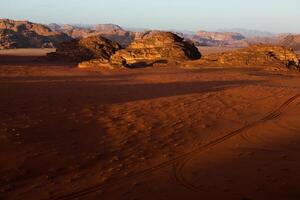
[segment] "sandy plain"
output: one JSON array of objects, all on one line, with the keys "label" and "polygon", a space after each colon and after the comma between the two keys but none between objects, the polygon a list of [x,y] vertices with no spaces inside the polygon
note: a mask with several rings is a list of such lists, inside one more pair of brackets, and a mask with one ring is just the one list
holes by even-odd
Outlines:
[{"label": "sandy plain", "polygon": [[[300,73],[296,71],[284,72],[269,72],[255,68],[215,69],[186,69],[170,67],[123,70],[79,70],[71,64],[49,62],[43,59],[46,52],[53,51],[49,50],[26,50],[0,51],[0,199],[124,199],[128,200],[153,199],[221,199],[240,200],[281,199],[296,200],[300,199],[300,156]],[[204,47],[202,52],[208,52]]]}]

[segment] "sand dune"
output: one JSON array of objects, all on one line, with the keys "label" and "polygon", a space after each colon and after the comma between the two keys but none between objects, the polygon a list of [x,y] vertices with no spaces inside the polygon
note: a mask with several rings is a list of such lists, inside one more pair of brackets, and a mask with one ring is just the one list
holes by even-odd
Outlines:
[{"label": "sand dune", "polygon": [[30,57],[12,55],[18,59],[11,61],[4,55],[0,59],[8,59],[0,65],[0,163],[0,199],[193,199],[299,199],[299,158],[300,131],[299,119],[300,109],[300,74],[296,72],[268,72],[255,69],[202,69],[152,68],[129,70],[99,71],[78,70],[67,65],[57,66],[53,63],[45,63]]}]

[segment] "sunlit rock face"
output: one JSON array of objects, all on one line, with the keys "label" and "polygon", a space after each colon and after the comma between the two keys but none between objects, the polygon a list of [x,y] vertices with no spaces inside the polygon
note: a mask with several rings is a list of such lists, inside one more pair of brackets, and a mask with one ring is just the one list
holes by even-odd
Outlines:
[{"label": "sunlit rock face", "polygon": [[155,31],[153,32],[147,32],[133,42],[125,49],[119,51],[114,54],[111,59],[112,64],[119,65],[123,65],[125,64],[130,65],[143,62],[168,61],[179,61],[200,59],[201,55],[197,48],[195,47],[193,43],[186,41],[182,38],[177,35],[170,32],[163,32]]},{"label": "sunlit rock face", "polygon": [[200,63],[206,65],[223,66],[264,66],[285,67],[283,68],[292,67],[299,67],[299,59],[296,53],[292,50],[281,46],[267,45],[254,45],[247,48],[237,50],[232,52],[228,52],[217,54],[208,55],[203,57]]}]

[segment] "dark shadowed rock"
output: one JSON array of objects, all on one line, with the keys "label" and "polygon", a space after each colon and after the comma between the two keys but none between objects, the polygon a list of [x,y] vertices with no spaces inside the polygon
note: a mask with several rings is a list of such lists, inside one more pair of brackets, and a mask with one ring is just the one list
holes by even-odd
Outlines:
[{"label": "dark shadowed rock", "polygon": [[109,62],[111,55],[121,48],[119,44],[115,42],[113,42],[103,37],[98,35],[99,36],[93,36],[85,38],[79,40],[75,39],[69,42],[63,43],[57,48],[56,52],[48,54],[49,57],[53,59],[73,61],[74,62],[79,62],[86,61],[94,59],[98,59],[102,61],[103,62]]},{"label": "dark shadowed rock", "polygon": [[23,41],[25,40],[21,39],[19,35],[13,31],[6,29],[0,29],[0,49],[5,49],[16,48],[21,44],[17,42],[19,41]]}]

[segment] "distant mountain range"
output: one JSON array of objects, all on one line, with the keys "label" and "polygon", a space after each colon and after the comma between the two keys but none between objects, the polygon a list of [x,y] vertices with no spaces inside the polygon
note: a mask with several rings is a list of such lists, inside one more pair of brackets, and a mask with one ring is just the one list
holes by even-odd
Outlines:
[{"label": "distant mountain range", "polygon": [[[44,25],[27,21],[18,21],[7,19],[0,19],[0,49],[11,48],[31,48],[52,47],[56,47],[59,43],[76,39],[84,38],[95,35],[100,35],[108,39],[119,43],[121,46],[126,47],[136,39],[141,37],[149,29],[137,28],[124,28],[115,24],[99,24],[95,25],[85,24],[75,24],[71,25],[67,24],[57,24],[55,23]],[[300,50],[300,35],[286,34],[277,35],[269,32],[255,30],[239,29],[221,29],[215,32],[205,31],[192,32],[192,31],[169,30],[172,32],[193,42],[199,46],[215,46],[238,47],[246,47],[252,44],[264,43],[273,44],[277,44],[292,48],[296,50]]]},{"label": "distant mountain range", "polygon": [[239,28],[235,28],[231,29],[218,29],[217,32],[234,32],[239,33],[248,38],[251,37],[272,37],[276,36],[276,34],[264,31],[256,30],[245,29]]}]

